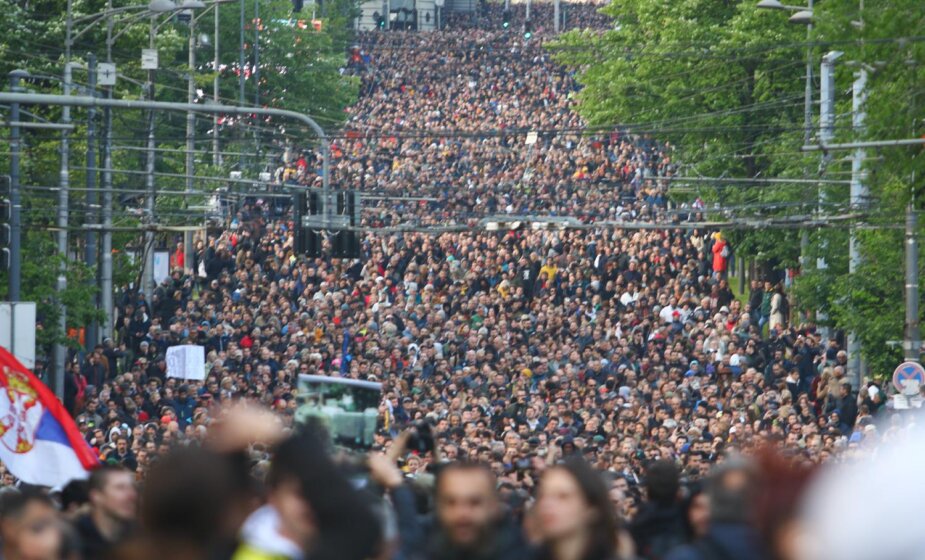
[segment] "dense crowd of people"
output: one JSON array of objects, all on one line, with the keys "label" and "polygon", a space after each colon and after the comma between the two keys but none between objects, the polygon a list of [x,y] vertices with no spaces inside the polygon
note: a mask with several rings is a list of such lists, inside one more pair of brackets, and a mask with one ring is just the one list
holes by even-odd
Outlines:
[{"label": "dense crowd of people", "polygon": [[[275,558],[548,558],[560,560],[628,558],[793,558],[790,527],[800,494],[819,465],[865,455],[903,431],[909,419],[887,409],[884,385],[851,386],[846,377],[847,358],[839,343],[790,311],[787,294],[770,282],[753,280],[750,293],[737,297],[726,279],[733,250],[721,232],[698,229],[696,207],[681,220],[668,211],[664,178],[673,172],[666,145],[617,132],[588,137],[576,109],[574,72],[555,63],[543,46],[550,26],[537,23],[529,39],[522,32],[522,6],[515,5],[512,26],[503,28],[501,5],[482,5],[477,17],[449,17],[445,31],[362,33],[346,70],[362,80],[361,96],[334,151],[333,182],[373,195],[423,197],[414,201],[379,200],[365,209],[364,223],[373,227],[412,223],[422,231],[364,235],[361,260],[311,259],[295,253],[289,210],[254,198],[237,207],[225,230],[198,243],[193,266],[176,270],[150,294],[126,289],[119,304],[115,336],[74,361],[67,375],[65,405],[104,466],[51,498],[27,488],[0,495],[0,529],[4,558]],[[328,456],[314,436],[296,431],[297,377],[304,373],[381,382],[383,391],[375,444],[364,461]],[[426,228],[494,214],[573,216],[587,224],[581,229],[431,232]],[[202,345],[206,356],[205,381],[183,381],[167,376],[166,350],[177,343]],[[309,185],[318,182],[316,154],[306,152],[280,164],[279,179]],[[567,26],[601,28],[608,23],[590,4],[567,6]],[[552,22],[551,6],[533,5],[535,22]],[[57,507],[74,523],[53,531]],[[359,469],[363,483],[352,485],[344,473]],[[431,446],[408,445],[430,432]],[[660,229],[637,229],[636,223],[663,224]],[[536,144],[525,143],[530,130],[538,132]],[[17,483],[4,468],[3,485]]]}]

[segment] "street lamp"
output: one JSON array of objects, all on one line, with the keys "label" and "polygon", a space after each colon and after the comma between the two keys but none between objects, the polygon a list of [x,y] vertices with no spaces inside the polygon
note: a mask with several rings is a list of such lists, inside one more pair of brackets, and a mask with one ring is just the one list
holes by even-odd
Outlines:
[{"label": "street lamp", "polygon": [[445,4],[445,0],[435,0],[436,14],[436,22],[438,31],[442,29],[441,20],[441,11]]},{"label": "street lamp", "polygon": [[[117,7],[113,7],[112,0],[107,0],[107,8],[101,12],[73,18],[73,0],[68,0],[66,21],[64,91],[67,96],[71,93],[71,50],[76,41],[102,22],[106,20],[106,65],[99,65],[100,83],[106,89],[106,97],[111,99],[117,71],[112,61],[112,48],[116,40],[129,29],[130,25],[147,17],[151,18],[150,46],[153,51],[154,19],[157,15],[184,10],[204,9],[207,5],[200,0],[185,0],[180,6],[173,0],[150,0],[145,4]],[[112,294],[112,241],[111,236],[112,214],[111,137],[111,108],[105,107],[104,112],[103,164],[101,172],[102,194],[102,244],[100,251],[101,306],[106,316],[103,332],[108,334],[111,330],[113,313]],[[61,191],[59,198],[59,222],[66,223],[68,208],[68,131],[63,131],[60,181]],[[63,228],[58,234],[58,251],[64,256],[67,252],[67,231]],[[62,121],[66,124],[70,122],[70,107],[64,107]],[[63,268],[58,281],[58,289],[63,290],[66,286]],[[113,33],[116,22],[123,28],[117,33]],[[93,190],[88,193],[88,198],[96,198],[97,192]],[[62,353],[59,349],[56,353],[56,362]],[[87,255],[90,260],[95,261],[96,255]],[[81,29],[75,29],[76,24],[82,25]],[[120,13],[125,16],[115,19]]]},{"label": "street lamp", "polygon": [[794,24],[811,25],[813,21],[813,10],[800,10],[793,14],[788,20],[790,23]]},{"label": "street lamp", "polygon": [[789,19],[790,23],[807,25],[806,68],[804,104],[804,141],[809,142],[811,136],[812,124],[812,68],[813,64],[811,43],[813,22],[813,0],[808,0],[808,6],[800,6],[786,5],[777,0],[760,0],[755,7],[762,9],[791,11],[796,12]]},{"label": "street lamp", "polygon": [[807,9],[807,8],[800,6],[785,5],[778,0],[760,0],[756,6],[757,8],[762,9],[772,9],[794,11],[802,11]]}]

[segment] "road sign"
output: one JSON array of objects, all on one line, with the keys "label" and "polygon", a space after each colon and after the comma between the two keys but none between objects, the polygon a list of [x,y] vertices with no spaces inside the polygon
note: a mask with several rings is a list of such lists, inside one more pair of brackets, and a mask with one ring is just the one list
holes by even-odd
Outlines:
[{"label": "road sign", "polygon": [[156,70],[158,67],[158,53],[157,49],[142,49],[141,68],[145,70]]},{"label": "road sign", "polygon": [[893,376],[893,386],[900,392],[905,394],[907,391],[912,392],[913,386],[916,394],[920,385],[925,385],[925,369],[918,362],[903,362],[895,370]]},{"label": "road sign", "polygon": [[97,83],[101,86],[115,86],[116,82],[116,68],[115,64],[109,63],[99,63],[97,66]]}]

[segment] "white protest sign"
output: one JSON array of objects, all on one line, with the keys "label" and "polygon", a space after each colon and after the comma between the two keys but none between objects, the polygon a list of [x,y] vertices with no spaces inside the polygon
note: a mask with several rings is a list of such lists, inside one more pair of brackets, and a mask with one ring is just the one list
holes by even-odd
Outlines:
[{"label": "white protest sign", "polygon": [[204,380],[205,376],[205,368],[204,364],[205,360],[204,347],[196,345],[179,345],[179,346],[168,347],[166,356],[167,370],[167,376],[188,380]]}]

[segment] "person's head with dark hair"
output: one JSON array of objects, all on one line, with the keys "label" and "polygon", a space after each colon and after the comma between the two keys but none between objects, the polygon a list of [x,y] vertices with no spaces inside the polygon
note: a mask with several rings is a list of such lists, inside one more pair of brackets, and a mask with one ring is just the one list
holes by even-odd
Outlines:
[{"label": "person's head with dark hair", "polygon": [[162,539],[174,539],[206,546],[214,544],[228,526],[224,521],[230,499],[233,495],[233,477],[229,464],[219,455],[197,448],[177,449],[159,461],[148,473],[142,498],[141,517],[142,527],[147,534]]},{"label": "person's head with dark hair", "polygon": [[666,460],[654,461],[649,465],[646,471],[645,484],[648,499],[658,505],[667,506],[675,503],[678,499],[678,494],[680,487],[680,473],[674,462]]},{"label": "person's head with dark hair", "polygon": [[715,467],[708,478],[707,489],[710,505],[710,515],[712,523],[748,523],[755,492],[756,476],[752,464],[743,458],[733,457]]},{"label": "person's head with dark hair", "polygon": [[373,556],[380,544],[381,531],[377,520],[369,505],[353,487],[332,459],[325,453],[323,443],[314,434],[303,432],[286,439],[276,450],[267,479],[269,504],[276,510],[281,523],[280,530],[286,537],[302,546],[312,560],[361,560]]},{"label": "person's head with dark hair", "polygon": [[437,474],[435,499],[437,518],[442,534],[448,542],[447,546],[460,550],[473,550],[484,544],[494,529],[502,514],[501,504],[497,493],[495,476],[488,467],[480,463],[466,462],[457,462],[442,466]]},{"label": "person's head with dark hair", "polygon": [[545,471],[540,483],[537,504],[541,532],[543,536],[545,556],[553,559],[578,558],[587,560],[612,558],[616,552],[618,523],[615,511],[609,497],[607,487],[601,475],[586,462],[578,457],[572,457]]},{"label": "person's head with dark hair", "polygon": [[90,514],[77,520],[76,526],[80,534],[85,557],[99,557],[105,554],[111,547],[125,538],[129,532],[137,516],[137,490],[135,486],[134,474],[120,465],[104,464],[91,471],[88,482],[88,492],[90,507]]},{"label": "person's head with dark hair", "polygon": [[103,464],[91,471],[87,484],[89,501],[91,505],[91,511],[94,517],[108,517],[115,521],[126,522],[133,522],[137,515],[137,491],[135,485],[133,473],[121,465]]},{"label": "person's head with dark hair", "polygon": [[63,530],[62,521],[50,498],[38,489],[28,488],[21,490],[11,490],[4,492],[0,498],[0,539],[2,539],[2,558],[7,559],[40,560],[56,560],[60,557],[63,541]]},{"label": "person's head with dark hair", "polygon": [[87,480],[75,479],[65,485],[60,494],[61,508],[65,514],[72,515],[81,511],[89,502],[89,484]]},{"label": "person's head with dark hair", "polygon": [[710,506],[708,497],[704,491],[703,485],[699,482],[690,483],[687,487],[687,494],[683,501],[682,506],[684,510],[684,520],[691,541],[695,540],[704,536],[708,532],[710,517]]}]

